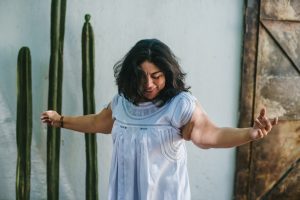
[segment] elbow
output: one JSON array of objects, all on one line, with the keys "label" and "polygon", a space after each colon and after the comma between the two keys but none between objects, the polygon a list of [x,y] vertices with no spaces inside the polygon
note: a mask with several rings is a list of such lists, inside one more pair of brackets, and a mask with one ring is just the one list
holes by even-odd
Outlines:
[{"label": "elbow", "polygon": [[209,131],[207,130],[202,132],[198,132],[192,135],[191,139],[194,144],[200,148],[203,149],[218,148],[218,141],[216,137],[214,136],[216,135],[215,133],[219,130],[215,129],[213,131]]},{"label": "elbow", "polygon": [[191,139],[193,143],[197,146],[202,149],[206,149],[215,148],[217,143],[216,138],[216,133],[218,132],[218,128],[216,126],[209,124],[211,125],[204,125],[196,127],[195,128],[191,134]]},{"label": "elbow", "polygon": [[220,147],[219,146],[218,136],[221,129],[215,126],[210,126],[209,128],[203,129],[199,129],[198,132],[192,135],[193,137],[191,138],[194,144],[203,149],[216,148]]},{"label": "elbow", "polygon": [[208,149],[212,148],[212,146],[203,144],[197,144],[195,145],[202,149]]},{"label": "elbow", "polygon": [[209,149],[213,147],[213,145],[211,144],[199,137],[195,138],[192,137],[191,139],[194,144],[198,147],[202,149]]}]

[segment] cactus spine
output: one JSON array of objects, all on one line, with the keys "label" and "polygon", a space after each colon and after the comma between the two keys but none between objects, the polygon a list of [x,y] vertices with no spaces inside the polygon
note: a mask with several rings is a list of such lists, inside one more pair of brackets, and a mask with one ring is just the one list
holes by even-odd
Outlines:
[{"label": "cactus spine", "polygon": [[[60,113],[62,106],[62,90],[63,68],[63,53],[64,31],[65,22],[66,4],[66,0],[52,0],[51,5],[51,50],[49,72],[49,82],[48,105],[48,110],[55,110]],[[59,165],[60,143],[60,128],[53,128],[49,126],[47,130],[47,196],[48,200],[59,199]]]},{"label": "cactus spine", "polygon": [[30,51],[28,47],[22,47],[19,51],[18,57],[17,76],[17,118],[16,129],[17,151],[17,157],[16,180],[16,200],[30,200],[30,183],[31,161],[31,153],[32,127],[32,97],[31,74],[31,60]]},{"label": "cactus spine", "polygon": [[[85,21],[82,32],[82,80],[83,96],[83,100],[84,114],[91,114],[95,113],[94,88],[94,38],[93,31],[92,27],[89,22],[90,18],[90,14],[85,16]],[[98,199],[98,186],[97,151],[96,134],[85,134],[86,154],[86,200],[93,200]]]}]

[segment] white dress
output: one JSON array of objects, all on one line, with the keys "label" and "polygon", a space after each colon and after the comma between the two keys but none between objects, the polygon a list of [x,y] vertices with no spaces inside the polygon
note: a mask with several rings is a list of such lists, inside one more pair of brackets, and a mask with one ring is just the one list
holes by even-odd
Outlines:
[{"label": "white dress", "polygon": [[180,135],[180,128],[190,120],[195,107],[196,99],[190,94],[186,92],[181,92],[170,101],[161,107],[157,107],[151,102],[142,103],[136,106],[128,101],[121,95],[115,96],[111,105],[113,116],[115,120],[112,131],[113,145],[113,151],[109,183],[109,200],[190,200],[190,191],[188,174],[187,169],[187,157],[185,143]]}]

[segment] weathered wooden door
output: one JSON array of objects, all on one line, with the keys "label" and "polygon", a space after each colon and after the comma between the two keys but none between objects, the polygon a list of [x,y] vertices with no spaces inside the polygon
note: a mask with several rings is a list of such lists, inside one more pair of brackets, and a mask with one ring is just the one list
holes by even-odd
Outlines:
[{"label": "weathered wooden door", "polygon": [[235,199],[250,200],[259,199],[300,200],[300,0],[248,0],[246,4],[243,67],[241,99],[240,114],[240,127],[252,126],[254,115],[258,113],[260,108],[265,106],[270,117],[278,116],[280,121],[278,126],[273,129],[269,136],[262,140],[253,142],[238,148],[237,155],[235,190]]}]

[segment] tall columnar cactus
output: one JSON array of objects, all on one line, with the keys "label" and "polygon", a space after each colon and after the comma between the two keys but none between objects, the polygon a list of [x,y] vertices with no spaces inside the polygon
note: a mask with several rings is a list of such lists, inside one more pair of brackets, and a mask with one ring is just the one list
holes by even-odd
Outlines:
[{"label": "tall columnar cactus", "polygon": [[[94,88],[94,39],[93,30],[89,22],[90,18],[90,14],[85,16],[85,21],[82,32],[82,80],[83,96],[83,100],[84,114],[91,114],[95,113]],[[93,200],[98,199],[98,187],[97,150],[96,135],[87,133],[86,135],[85,133],[86,153],[86,200]]]},{"label": "tall columnar cactus", "polygon": [[[66,4],[66,0],[52,0],[51,5],[51,50],[49,72],[49,82],[48,105],[48,110],[55,110],[60,113],[62,106],[62,91],[63,69],[63,50],[64,36],[65,22]],[[60,138],[60,128],[53,128],[49,126],[47,132],[47,194],[48,200],[59,199],[59,172]]]},{"label": "tall columnar cactus", "polygon": [[31,60],[30,51],[28,47],[22,47],[19,51],[18,57],[17,76],[17,119],[16,128],[17,150],[17,158],[16,181],[16,200],[30,200],[30,183],[31,161],[31,153],[32,127],[32,97],[31,74]]}]

